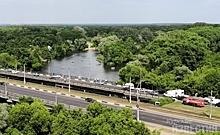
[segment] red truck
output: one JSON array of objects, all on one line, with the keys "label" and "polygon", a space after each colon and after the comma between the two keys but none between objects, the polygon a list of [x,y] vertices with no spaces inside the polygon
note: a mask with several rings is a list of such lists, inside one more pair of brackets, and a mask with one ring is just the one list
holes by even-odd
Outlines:
[{"label": "red truck", "polygon": [[198,107],[204,107],[205,103],[205,101],[200,99],[198,99],[191,97],[187,97],[189,98],[184,98],[182,101],[182,103],[186,105],[190,105]]}]

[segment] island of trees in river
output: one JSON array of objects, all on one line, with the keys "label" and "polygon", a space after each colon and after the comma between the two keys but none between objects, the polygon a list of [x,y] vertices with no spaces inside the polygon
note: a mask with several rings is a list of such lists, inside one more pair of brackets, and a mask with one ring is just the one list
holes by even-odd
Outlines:
[{"label": "island of trees in river", "polygon": [[127,64],[119,72],[120,79],[117,83],[121,84],[128,82],[130,77],[132,77],[132,82],[138,85],[140,76],[140,70],[142,70],[142,86],[146,88],[159,90],[184,89],[186,93],[191,95],[197,93],[201,96],[209,96],[212,89],[214,97],[220,97],[220,81],[219,83],[220,75],[219,71],[220,61],[220,25],[214,24],[196,23],[194,24],[157,25],[143,25],[109,26],[10,26],[0,27],[0,66],[3,68],[14,68],[16,67],[22,70],[24,63],[29,70],[40,70],[45,62],[51,59],[60,58],[73,54],[75,52],[84,51],[88,47],[87,43],[90,42],[100,53],[97,60],[102,62],[107,65]]}]

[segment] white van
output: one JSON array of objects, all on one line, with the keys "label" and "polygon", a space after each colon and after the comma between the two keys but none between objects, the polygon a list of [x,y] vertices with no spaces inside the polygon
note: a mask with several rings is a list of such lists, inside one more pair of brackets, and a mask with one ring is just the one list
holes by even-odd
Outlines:
[{"label": "white van", "polygon": [[164,94],[165,97],[173,97],[171,98],[183,97],[184,95],[184,90],[179,89],[177,90],[169,90],[166,92]]},{"label": "white van", "polygon": [[134,84],[132,83],[125,83],[127,84],[123,85],[123,89],[129,90],[131,87],[131,90],[134,90]]}]

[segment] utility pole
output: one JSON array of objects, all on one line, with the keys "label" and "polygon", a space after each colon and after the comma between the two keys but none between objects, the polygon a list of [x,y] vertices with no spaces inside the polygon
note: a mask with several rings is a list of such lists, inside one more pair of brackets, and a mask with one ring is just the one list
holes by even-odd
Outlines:
[{"label": "utility pole", "polygon": [[61,71],[61,77],[63,77],[64,76],[63,71],[64,68],[62,66]]},{"label": "utility pole", "polygon": [[48,75],[50,75],[50,60],[48,60]]},{"label": "utility pole", "polygon": [[26,83],[25,74],[25,63],[24,66],[24,85]]},{"label": "utility pole", "polygon": [[[131,104],[131,86],[129,85],[130,92],[129,97],[129,101]],[[131,83],[131,76],[130,78],[130,85]]]},{"label": "utility pole", "polygon": [[[138,97],[139,92],[137,88],[137,106],[136,104],[137,110],[137,121],[139,121],[139,95]],[[142,74],[142,70],[140,66],[140,92],[141,90],[141,86]]]},{"label": "utility pole", "polygon": [[55,93],[55,102],[57,105],[57,93]]},{"label": "utility pole", "polygon": [[90,66],[91,66],[89,61],[89,78],[88,79],[90,83]]},{"label": "utility pole", "polygon": [[7,97],[7,83],[4,83],[5,87],[5,94]]},{"label": "utility pole", "polygon": [[70,91],[70,68],[68,68],[69,72],[69,93]]},{"label": "utility pole", "polygon": [[211,89],[211,94],[210,107],[210,120],[212,116],[212,91]]},{"label": "utility pole", "polygon": [[86,60],[87,59],[89,63],[89,67],[88,76],[88,81],[90,81],[90,69],[91,65],[90,61],[86,56]]}]

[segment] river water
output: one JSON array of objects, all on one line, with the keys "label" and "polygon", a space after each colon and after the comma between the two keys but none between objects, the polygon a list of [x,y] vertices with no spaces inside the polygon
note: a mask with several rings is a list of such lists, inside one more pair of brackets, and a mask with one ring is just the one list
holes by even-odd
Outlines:
[{"label": "river water", "polygon": [[51,60],[51,62],[47,65],[45,65],[42,71],[42,73],[47,74],[48,72],[51,73],[64,75],[68,75],[68,68],[70,68],[70,72],[71,76],[79,76],[88,78],[90,75],[90,78],[97,78],[103,80],[114,81],[114,82],[118,80],[119,78],[118,72],[122,65],[119,65],[115,67],[115,70],[111,69],[112,68],[108,66],[104,66],[104,64],[97,61],[96,61],[98,54],[98,52],[93,50],[90,50],[86,52],[76,53],[74,55],[67,57],[64,58],[60,60],[55,60],[57,59]]}]

